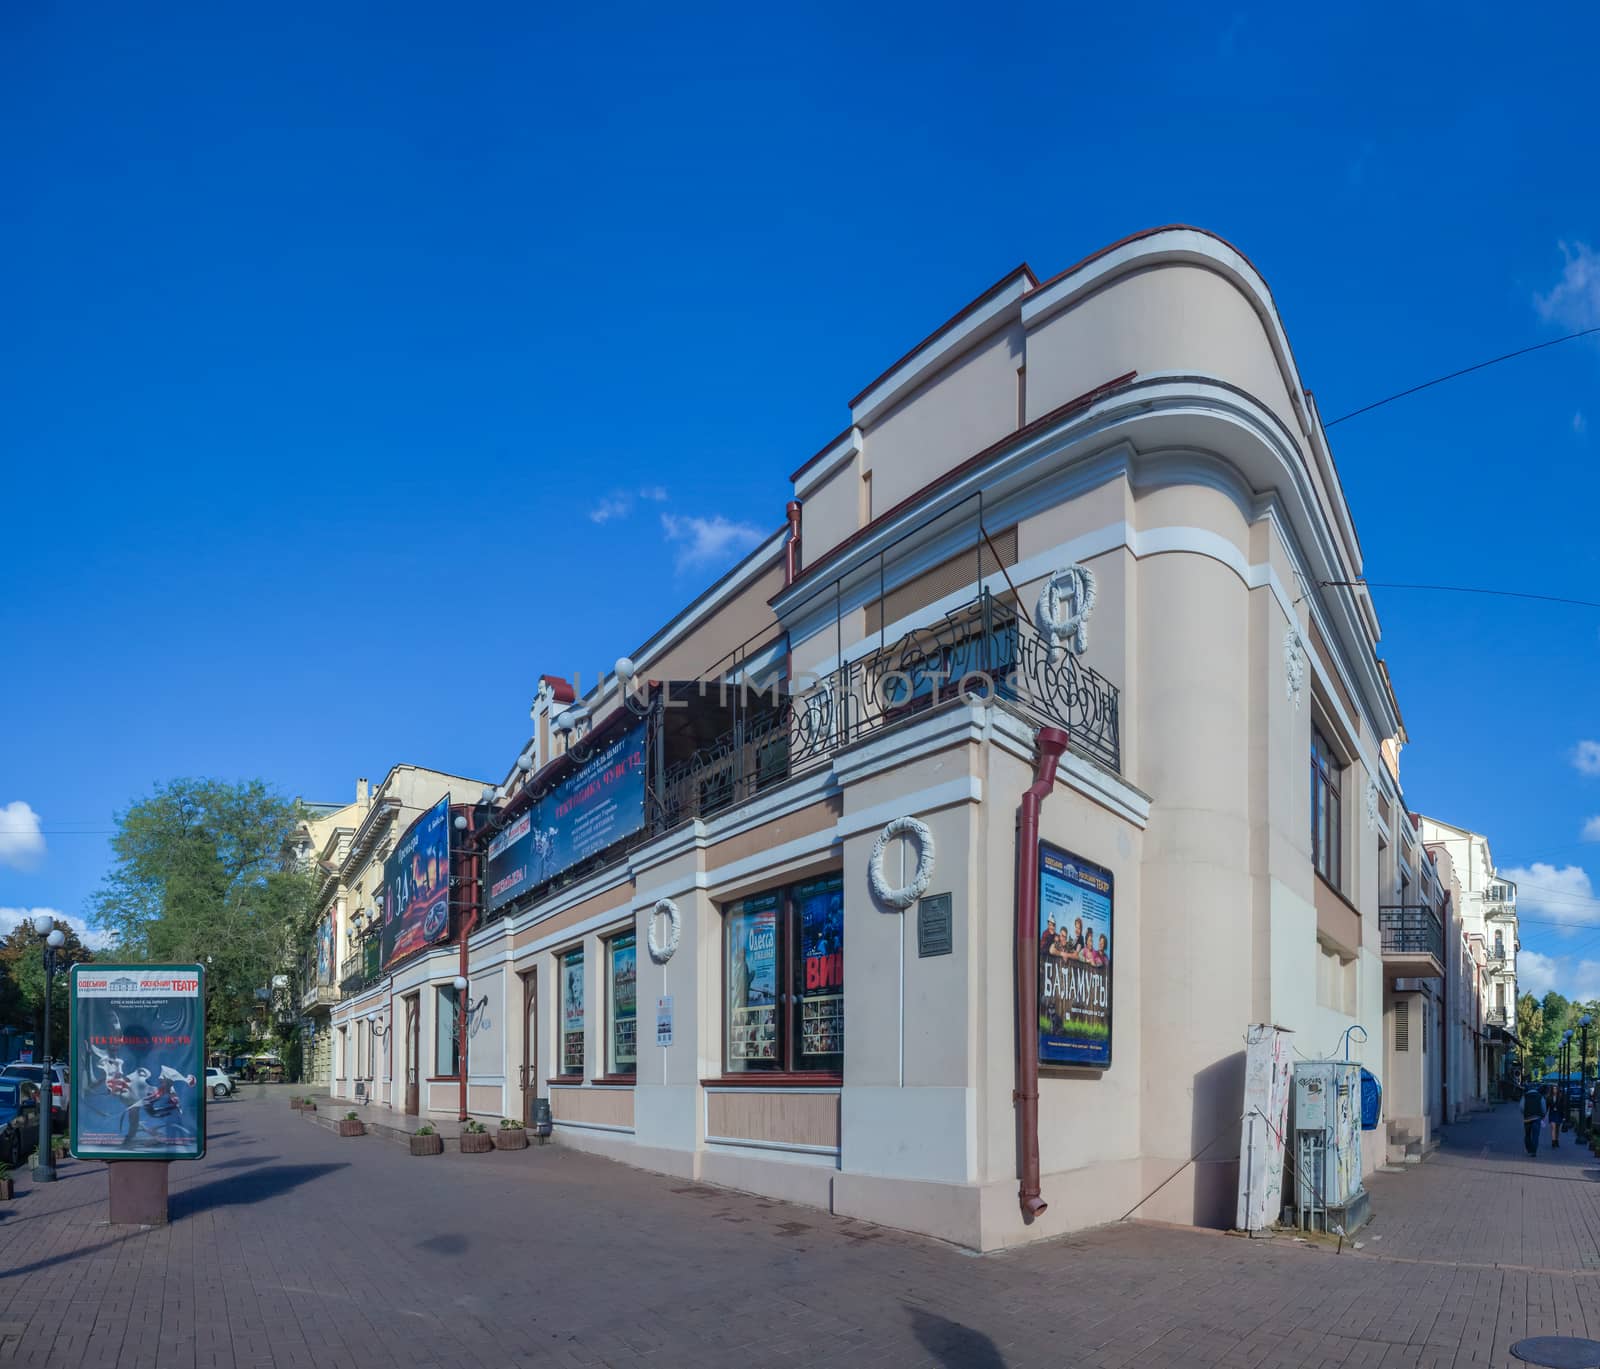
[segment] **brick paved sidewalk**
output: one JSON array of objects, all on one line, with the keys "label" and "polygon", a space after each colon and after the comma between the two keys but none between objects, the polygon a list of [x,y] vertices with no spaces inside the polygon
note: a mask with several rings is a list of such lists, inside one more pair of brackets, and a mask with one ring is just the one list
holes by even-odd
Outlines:
[{"label": "brick paved sidewalk", "polygon": [[299,1117],[272,1090],[215,1107],[207,1160],[174,1168],[173,1225],[148,1232],[105,1227],[105,1168],[70,1162],[58,1184],[35,1189],[24,1176],[15,1202],[0,1205],[0,1364],[167,1369],[328,1366],[776,1365],[1119,1366],[1503,1366],[1511,1340],[1539,1333],[1600,1335],[1600,1273],[1590,1272],[1596,1199],[1585,1151],[1518,1161],[1519,1125],[1508,1109],[1453,1130],[1442,1153],[1419,1168],[1373,1182],[1378,1219],[1342,1256],[1283,1237],[1258,1241],[1130,1224],[987,1258],[802,1208],[655,1176],[558,1147],[420,1159],[372,1137],[341,1139]]}]

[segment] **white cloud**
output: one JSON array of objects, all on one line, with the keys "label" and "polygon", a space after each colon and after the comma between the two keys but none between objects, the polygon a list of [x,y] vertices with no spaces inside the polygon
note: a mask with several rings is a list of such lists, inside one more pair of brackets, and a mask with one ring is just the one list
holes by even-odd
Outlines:
[{"label": "white cloud", "polygon": [[1586,820],[1581,831],[1581,840],[1588,842],[1595,842],[1600,841],[1600,814]]},{"label": "white cloud", "polygon": [[652,502],[665,502],[668,498],[668,492],[663,486],[657,485],[640,487],[639,497]]},{"label": "white cloud", "polygon": [[1580,773],[1592,776],[1600,775],[1600,743],[1592,740],[1581,740],[1573,751],[1572,763]]},{"label": "white cloud", "polygon": [[1574,865],[1559,867],[1535,861],[1530,867],[1514,867],[1498,872],[1517,884],[1519,911],[1544,922],[1559,924],[1557,930],[1564,933],[1576,928],[1600,924],[1600,899],[1596,899],[1590,877],[1582,867]]},{"label": "white cloud", "polygon": [[1563,325],[1573,331],[1600,325],[1600,257],[1585,243],[1568,244],[1562,241],[1559,245],[1565,259],[1562,277],[1547,294],[1535,294],[1534,305],[1543,319]]},{"label": "white cloud", "polygon": [[1517,976],[1519,993],[1526,992],[1540,998],[1552,989],[1571,1000],[1586,1001],[1600,997],[1600,960],[1586,959],[1575,961],[1569,956],[1549,956],[1523,949],[1517,956]]},{"label": "white cloud", "polygon": [[28,908],[12,907],[0,907],[0,937],[7,935],[21,922],[40,914],[47,914],[54,920],[60,921],[71,927],[85,945],[94,950],[102,949],[111,944],[112,938],[105,932],[90,929],[85,919],[67,914],[57,909],[41,907]]},{"label": "white cloud", "polygon": [[39,816],[28,803],[18,800],[0,807],[0,865],[9,865],[22,870],[32,870],[44,854],[46,845],[41,829]]},{"label": "white cloud", "polygon": [[732,522],[719,514],[710,517],[682,516],[663,513],[661,517],[663,531],[668,541],[677,545],[676,566],[681,571],[700,568],[729,561],[758,544],[763,536],[761,530],[749,524]]},{"label": "white cloud", "polygon": [[623,496],[611,496],[603,499],[589,511],[588,515],[591,521],[597,524],[603,524],[613,519],[627,516],[631,511],[632,505],[631,500]]},{"label": "white cloud", "polygon": [[1576,411],[1573,416],[1572,421],[1572,429],[1575,434],[1581,436],[1586,432],[1587,422],[1585,415],[1580,411]]}]

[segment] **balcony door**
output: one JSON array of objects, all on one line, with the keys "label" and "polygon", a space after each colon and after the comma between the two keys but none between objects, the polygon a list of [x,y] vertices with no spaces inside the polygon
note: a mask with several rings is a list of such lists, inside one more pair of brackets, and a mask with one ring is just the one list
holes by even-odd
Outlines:
[{"label": "balcony door", "polygon": [[405,1061],[405,1114],[413,1116],[420,1114],[419,1074],[420,1042],[420,994],[411,994],[404,997],[405,1015],[404,1057]]},{"label": "balcony door", "polygon": [[522,1115],[525,1126],[532,1127],[534,1106],[538,1096],[537,1070],[538,1060],[536,970],[531,970],[520,975],[523,988],[523,1039],[519,1082],[522,1093]]}]

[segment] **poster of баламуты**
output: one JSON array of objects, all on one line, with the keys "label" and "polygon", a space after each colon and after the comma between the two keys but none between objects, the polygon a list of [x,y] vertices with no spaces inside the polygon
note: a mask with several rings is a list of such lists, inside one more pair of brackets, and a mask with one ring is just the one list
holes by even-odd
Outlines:
[{"label": "poster of \u0431\u0430\u043b\u0430\u043c\u0443\u0442\u044b", "polygon": [[71,1112],[71,1151],[80,1158],[121,1159],[199,1159],[205,1151],[204,1016],[201,967],[197,965],[105,965],[89,963],[73,966],[71,973],[73,1101]]},{"label": "poster of \u0431\u0430\u043b\u0430\u043c\u0443\u0442\u044b", "polygon": [[1111,871],[1043,841],[1039,848],[1039,1017],[1038,1058],[1039,1064],[1104,1068],[1110,1065],[1112,1040],[1113,881]]}]

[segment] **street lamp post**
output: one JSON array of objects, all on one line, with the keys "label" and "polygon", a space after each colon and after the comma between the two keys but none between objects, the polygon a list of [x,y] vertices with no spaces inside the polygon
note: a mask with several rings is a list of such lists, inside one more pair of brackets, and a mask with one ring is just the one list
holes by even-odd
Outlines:
[{"label": "street lamp post", "polygon": [[1581,1031],[1579,1049],[1579,1070],[1580,1080],[1578,1134],[1580,1141],[1586,1141],[1589,1133],[1589,1120],[1586,1107],[1587,1102],[1586,1069],[1587,1037],[1592,1018],[1588,1014],[1579,1018],[1579,1027]]},{"label": "street lamp post", "polygon": [[38,1142],[33,1177],[36,1182],[51,1182],[57,1178],[52,1152],[51,1129],[54,1089],[51,1049],[51,1004],[57,951],[64,945],[64,934],[54,927],[52,918],[46,913],[31,918],[34,930],[45,939],[43,958],[45,977],[45,994],[42,1049],[42,1082]]}]

